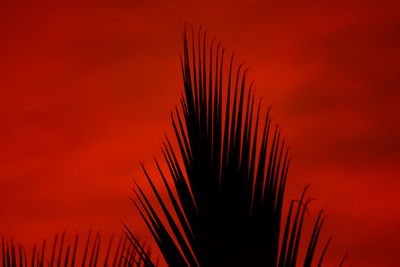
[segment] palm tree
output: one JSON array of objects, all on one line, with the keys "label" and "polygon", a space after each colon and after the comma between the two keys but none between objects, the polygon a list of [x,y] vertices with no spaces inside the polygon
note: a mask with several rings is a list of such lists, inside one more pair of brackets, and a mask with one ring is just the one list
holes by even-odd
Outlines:
[{"label": "palm tree", "polygon": [[[256,98],[252,85],[247,83],[247,71],[243,69],[243,64],[236,66],[231,55],[226,67],[225,51],[220,42],[208,42],[205,30],[191,31],[190,37],[186,28],[183,37],[183,55],[181,65],[184,87],[180,109],[176,108],[171,115],[176,141],[175,145],[167,138],[162,150],[167,167],[166,173],[155,159],[161,185],[159,189],[142,164],[143,171],[152,190],[148,194],[137,183],[133,189],[135,196],[134,203],[151,233],[168,266],[268,266],[289,267],[297,265],[304,219],[310,199],[306,198],[306,187],[298,200],[291,200],[286,220],[282,222],[284,193],[290,161],[289,154],[279,128],[271,123],[270,108],[264,115],[261,109],[261,101]],[[55,238],[49,247],[45,242],[35,247],[29,257],[23,245],[18,245],[11,239],[2,238],[1,251],[1,262],[4,267],[25,266],[97,266],[152,267],[157,265],[152,260],[150,251],[125,224],[125,236],[115,243],[113,237],[102,247],[99,233],[93,238],[90,232],[83,246],[77,234],[71,245],[65,241],[65,232]],[[305,250],[303,266],[311,266],[324,219],[320,211]],[[328,239],[317,262],[320,267],[331,239]],[[161,190],[166,190],[166,197],[162,196]],[[157,205],[161,210],[161,214],[157,213]]]},{"label": "palm tree", "polygon": [[30,253],[27,250],[23,245],[16,244],[13,239],[7,239],[3,236],[1,242],[1,263],[3,267],[14,267],[18,266],[22,267],[29,266],[35,267],[54,266],[72,266],[87,266],[92,267],[97,266],[130,267],[142,267],[149,266],[149,261],[147,258],[150,254],[150,250],[144,248],[143,243],[137,243],[133,246],[124,235],[116,239],[113,234],[104,247],[102,245],[100,233],[95,234],[94,237],[90,231],[84,241],[80,241],[80,237],[77,233],[71,242],[67,242],[65,231],[60,235],[56,235],[53,241],[48,244],[45,240],[39,245],[35,245]]},{"label": "palm tree", "polygon": [[[180,104],[171,114],[172,124],[176,140],[175,146],[167,137],[162,149],[164,159],[167,165],[166,172],[155,159],[155,163],[162,186],[158,187],[143,165],[143,171],[151,188],[150,193],[146,193],[142,186],[135,184],[133,189],[135,196],[133,202],[143,218],[166,262],[170,266],[296,266],[299,262],[298,257],[305,213],[311,200],[306,197],[306,186],[299,200],[291,200],[286,221],[282,223],[283,204],[285,189],[290,161],[289,154],[279,128],[272,123],[269,108],[265,113],[261,111],[261,101],[256,97],[251,83],[247,82],[247,73],[242,64],[237,66],[232,55],[226,65],[225,50],[220,42],[208,41],[206,31],[199,30],[190,32],[185,28],[183,36],[183,57],[181,57],[181,67],[184,89]],[[311,266],[324,219],[321,211],[317,218],[305,251],[303,266]],[[127,236],[135,247],[137,243],[132,231],[126,226]],[[330,241],[328,240],[318,260],[320,266]],[[162,196],[161,190],[166,191],[166,197]],[[157,206],[161,208],[161,213],[156,211]]]}]

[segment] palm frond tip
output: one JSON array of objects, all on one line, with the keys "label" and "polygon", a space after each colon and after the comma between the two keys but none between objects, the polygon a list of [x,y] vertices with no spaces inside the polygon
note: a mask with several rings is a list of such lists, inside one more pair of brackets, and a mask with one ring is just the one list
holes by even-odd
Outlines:
[{"label": "palm frond tip", "polygon": [[33,249],[29,250],[24,246],[16,243],[13,239],[2,237],[1,242],[1,263],[3,267],[21,267],[30,266],[34,267],[55,266],[73,267],[74,266],[87,266],[91,267],[98,266],[127,267],[151,267],[156,266],[148,261],[150,251],[143,248],[144,245],[138,241],[134,242],[122,235],[117,241],[113,235],[103,247],[100,234],[98,232],[94,237],[90,231],[86,239],[80,241],[80,236],[76,235],[72,240],[67,241],[65,231],[60,235],[57,234],[52,242],[43,241],[40,245],[34,245]]},{"label": "palm frond tip", "polygon": [[[281,228],[283,203],[290,158],[279,128],[272,123],[269,109],[264,115],[261,109],[261,101],[256,97],[251,83],[247,82],[247,72],[242,65],[236,66],[232,55],[226,64],[225,49],[220,42],[208,41],[206,32],[201,30],[189,32],[185,30],[183,37],[183,57],[181,57],[181,68],[184,86],[184,92],[179,107],[171,114],[172,124],[177,142],[175,148],[167,137],[162,150],[167,167],[167,174],[155,161],[167,198],[162,198],[160,192],[143,166],[143,170],[157,203],[161,206],[162,215],[157,214],[149,194],[145,194],[139,185],[134,187],[135,198],[134,203],[142,216],[168,265],[175,266],[296,266],[305,215],[309,201],[305,196],[306,188],[298,201],[291,201],[287,218]],[[324,219],[321,211],[318,217],[306,249],[303,266],[311,266]],[[320,266],[326,251],[326,245],[319,260]],[[172,180],[172,184],[168,182],[169,176]]]}]

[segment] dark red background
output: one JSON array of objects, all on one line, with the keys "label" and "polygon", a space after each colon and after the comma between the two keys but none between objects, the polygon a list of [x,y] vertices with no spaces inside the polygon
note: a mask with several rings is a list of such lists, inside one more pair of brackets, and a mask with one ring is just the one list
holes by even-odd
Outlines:
[{"label": "dark red background", "polygon": [[204,25],[250,66],[251,77],[256,80],[256,90],[266,103],[272,104],[274,114],[282,126],[290,145],[294,161],[290,173],[288,196],[296,198],[306,184],[311,183],[310,194],[318,200],[313,203],[312,218],[322,206],[329,215],[322,240],[333,234],[334,240],[327,256],[327,266],[335,266],[348,249],[351,259],[347,262],[357,266],[398,266],[400,246],[400,151],[400,81],[400,6],[397,2],[337,1],[228,1],[224,2],[156,1],[133,0],[129,1],[97,1],[64,5],[33,1],[15,4],[0,3],[0,231],[28,244],[46,238],[63,229],[73,232],[79,228],[82,233],[91,228],[105,232],[118,231],[121,219],[135,225],[136,214],[128,199],[132,177],[140,178],[139,159],[151,168],[152,156],[159,156],[164,132],[170,132],[169,112],[178,102],[182,88],[179,67],[179,55],[184,21]]}]

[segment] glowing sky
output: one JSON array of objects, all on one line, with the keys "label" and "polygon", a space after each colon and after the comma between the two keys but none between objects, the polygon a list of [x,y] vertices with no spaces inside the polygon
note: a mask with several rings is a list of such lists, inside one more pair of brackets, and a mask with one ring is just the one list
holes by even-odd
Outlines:
[{"label": "glowing sky", "polygon": [[178,102],[182,87],[179,66],[179,56],[184,22],[203,25],[250,67],[250,77],[255,79],[256,92],[270,105],[290,144],[293,162],[289,175],[288,197],[296,197],[307,183],[311,183],[310,193],[314,198],[312,212],[315,216],[319,208],[324,208],[328,216],[323,238],[334,237],[327,259],[327,266],[334,266],[348,250],[352,266],[396,266],[400,260],[400,152],[400,5],[382,1],[370,2],[340,1],[225,1],[132,1],[97,1],[64,5],[33,1],[15,4],[0,3],[0,231],[27,243],[49,237],[59,230],[99,229],[105,232],[119,230],[121,218],[134,226],[134,212],[129,200],[132,177],[140,178],[139,161],[151,166],[152,156],[159,156],[164,132],[170,132],[169,112]]}]

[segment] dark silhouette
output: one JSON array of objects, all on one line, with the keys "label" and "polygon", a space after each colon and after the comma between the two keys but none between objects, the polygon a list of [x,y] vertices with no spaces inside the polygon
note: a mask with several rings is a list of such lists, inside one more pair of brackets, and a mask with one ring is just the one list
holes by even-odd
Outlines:
[{"label": "dark silhouette", "polygon": [[[310,199],[305,198],[306,188],[298,201],[291,201],[286,222],[281,227],[283,201],[290,159],[278,126],[272,125],[269,108],[265,115],[261,110],[261,101],[256,98],[251,84],[247,83],[247,70],[243,70],[243,64],[235,66],[232,54],[226,65],[225,51],[220,42],[207,42],[207,34],[200,27],[199,31],[192,30],[190,34],[185,30],[183,37],[183,45],[184,49],[181,64],[184,86],[180,109],[176,108],[171,117],[177,143],[175,148],[167,137],[162,152],[168,167],[168,175],[164,172],[157,161],[155,162],[168,197],[162,198],[160,191],[142,164],[144,173],[152,189],[154,196],[145,193],[137,183],[134,189],[135,196],[134,203],[145,221],[166,262],[171,266],[293,266],[299,265],[298,256],[304,218]],[[303,266],[312,266],[318,239],[324,220],[321,210],[318,216],[306,249]],[[321,266],[329,240],[317,262]],[[136,244],[133,233],[127,228],[129,238]],[[162,214],[156,214],[155,205],[161,206]],[[172,176],[172,184],[167,180]],[[155,197],[157,202],[149,201]]]},{"label": "dark silhouette", "polygon": [[[324,219],[321,211],[318,215],[311,235],[306,242],[304,260],[300,263],[298,258],[304,218],[311,200],[306,198],[306,187],[298,200],[291,200],[286,221],[282,223],[282,210],[290,158],[279,128],[272,123],[269,108],[265,114],[261,110],[261,101],[256,98],[251,84],[247,83],[247,70],[243,70],[243,64],[235,66],[232,54],[227,63],[223,46],[213,40],[208,42],[205,30],[193,31],[188,35],[186,28],[183,37],[183,55],[181,65],[184,87],[180,110],[176,108],[171,117],[176,139],[176,146],[167,138],[162,150],[167,166],[167,172],[154,160],[160,176],[161,188],[156,185],[142,164],[143,170],[153,194],[148,194],[136,183],[133,189],[135,195],[134,204],[143,218],[168,266],[267,266],[290,267],[298,265],[309,266],[314,262],[321,266],[330,239],[326,244],[317,260],[314,255]],[[92,239],[90,233],[84,244],[80,245],[78,234],[71,245],[64,241],[65,233],[56,237],[50,246],[43,242],[41,246],[35,246],[32,253],[28,256],[23,246],[16,245],[13,240],[2,239],[2,266],[98,266],[156,266],[151,257],[150,252],[128,227],[124,225],[125,237],[116,242],[112,238],[102,247],[99,233]],[[161,214],[157,214],[157,205],[161,208]],[[166,197],[162,196],[161,191],[166,192]]]},{"label": "dark silhouette", "polygon": [[100,233],[93,235],[90,231],[86,238],[81,238],[76,234],[72,242],[65,242],[66,235],[64,231],[61,235],[56,235],[53,241],[48,243],[44,241],[39,245],[35,245],[32,251],[29,253],[24,246],[17,244],[11,239],[2,238],[1,251],[1,263],[3,267],[29,266],[33,267],[56,266],[61,266],[65,267],[70,266],[87,266],[91,267],[96,266],[108,266],[119,267],[136,266],[134,267],[148,266],[145,260],[146,258],[142,254],[150,255],[150,250],[147,249],[141,253],[137,250],[139,247],[143,248],[142,244],[131,245],[127,238],[123,236],[116,238],[113,236],[102,245]]}]

